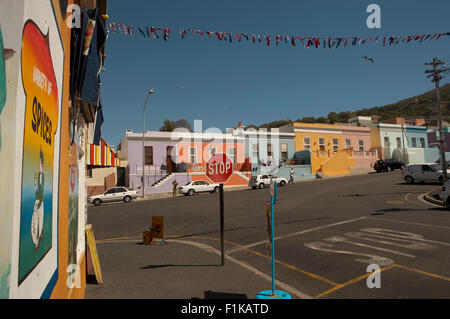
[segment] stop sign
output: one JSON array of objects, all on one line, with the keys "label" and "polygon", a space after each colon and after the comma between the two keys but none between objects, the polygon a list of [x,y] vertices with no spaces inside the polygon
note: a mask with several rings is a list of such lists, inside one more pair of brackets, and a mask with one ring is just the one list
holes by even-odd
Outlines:
[{"label": "stop sign", "polygon": [[215,183],[226,183],[233,173],[233,163],[231,159],[227,155],[223,153],[219,153],[211,156],[211,157],[206,163],[206,175]]}]

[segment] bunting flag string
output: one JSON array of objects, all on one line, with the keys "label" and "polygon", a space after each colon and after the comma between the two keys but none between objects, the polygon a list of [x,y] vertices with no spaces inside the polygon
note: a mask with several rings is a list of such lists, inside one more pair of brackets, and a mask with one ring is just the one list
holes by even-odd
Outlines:
[{"label": "bunting flag string", "polygon": [[[320,49],[321,47],[330,49],[335,48],[362,45],[371,43],[378,44],[381,42],[383,47],[397,45],[400,43],[422,43],[426,41],[437,40],[450,36],[450,32],[439,33],[406,35],[401,35],[384,37],[309,37],[278,35],[274,36],[276,46],[283,42],[294,47],[299,46],[306,49],[313,48]],[[208,38],[215,38],[220,41],[229,41],[231,44],[233,39],[240,43],[245,40],[246,42],[259,43],[265,41],[266,45],[270,47],[273,39],[271,35],[261,34],[254,34],[222,32],[208,31],[188,29],[181,29],[179,32],[182,40],[195,36],[203,37],[207,35]],[[171,30],[165,27],[146,27],[139,25],[137,29],[140,34],[145,38],[150,38],[167,41],[169,38]],[[112,33],[118,33],[132,36],[136,35],[135,29],[133,25],[128,25],[112,22],[108,22],[107,27],[108,31]]]}]

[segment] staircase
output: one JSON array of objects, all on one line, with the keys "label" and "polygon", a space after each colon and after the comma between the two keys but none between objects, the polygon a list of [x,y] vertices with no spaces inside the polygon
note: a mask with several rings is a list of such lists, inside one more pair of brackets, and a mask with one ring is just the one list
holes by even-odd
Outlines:
[{"label": "staircase", "polygon": [[167,179],[171,177],[174,174],[168,174],[166,175],[159,180],[150,186],[152,187],[156,187],[162,183]]}]

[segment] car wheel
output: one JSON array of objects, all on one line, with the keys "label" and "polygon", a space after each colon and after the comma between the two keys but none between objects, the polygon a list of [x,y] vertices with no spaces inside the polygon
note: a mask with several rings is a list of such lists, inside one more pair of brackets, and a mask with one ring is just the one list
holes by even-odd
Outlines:
[{"label": "car wheel", "polygon": [[129,203],[131,201],[131,197],[129,196],[125,196],[123,200],[125,203]]},{"label": "car wheel", "polygon": [[189,197],[190,196],[193,196],[195,193],[196,192],[192,189],[191,188],[188,192]]},{"label": "car wheel", "polygon": [[285,181],[281,181],[280,183],[280,187],[284,187],[286,184],[286,182]]},{"label": "car wheel", "polygon": [[219,193],[220,189],[219,187],[215,187],[214,189],[214,193]]},{"label": "car wheel", "polygon": [[257,187],[256,186],[252,186],[252,189],[256,189]]},{"label": "car wheel", "polygon": [[95,199],[93,203],[94,203],[95,206],[100,206],[102,202],[100,199]]},{"label": "car wheel", "polygon": [[448,197],[445,204],[447,205],[445,205],[448,210],[450,210],[450,197]]},{"label": "car wheel", "polygon": [[265,185],[263,184],[265,183],[260,183],[259,186],[260,189],[263,189]]},{"label": "car wheel", "polygon": [[393,167],[392,169],[389,165],[387,168],[387,170],[388,172],[393,171]]},{"label": "car wheel", "polygon": [[412,176],[407,176],[406,175],[405,180],[408,184],[410,184],[414,183],[414,178],[413,180]]}]

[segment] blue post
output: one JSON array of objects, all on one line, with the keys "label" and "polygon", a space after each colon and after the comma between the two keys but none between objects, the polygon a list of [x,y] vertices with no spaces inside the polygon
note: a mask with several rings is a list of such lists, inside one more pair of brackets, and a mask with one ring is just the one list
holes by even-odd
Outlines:
[{"label": "blue post", "polygon": [[277,184],[275,181],[274,186],[274,196],[271,195],[271,224],[272,232],[271,236],[272,246],[272,290],[261,291],[257,294],[256,299],[291,299],[291,296],[287,293],[283,291],[275,291],[275,264],[274,251],[275,253],[274,246],[274,204],[277,200]]},{"label": "blue post", "polygon": [[274,199],[273,201],[273,196],[271,196],[271,211],[272,229],[272,237],[271,242],[272,240],[272,296],[275,296],[275,271],[274,252],[274,216],[273,212],[274,204],[273,206]]}]

